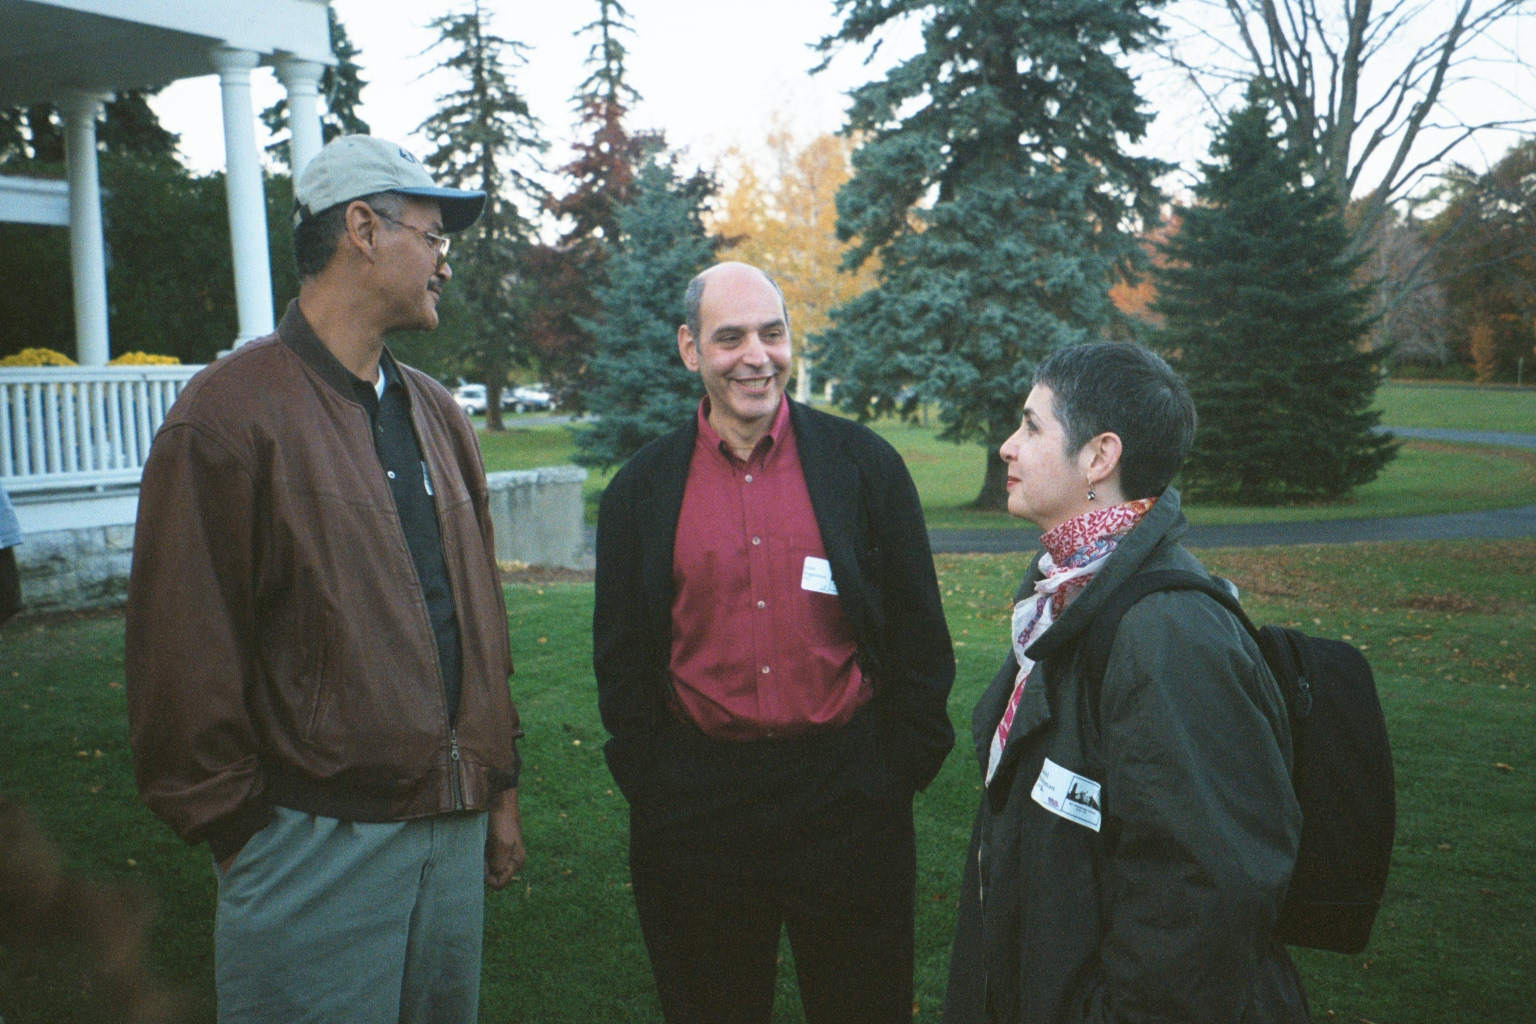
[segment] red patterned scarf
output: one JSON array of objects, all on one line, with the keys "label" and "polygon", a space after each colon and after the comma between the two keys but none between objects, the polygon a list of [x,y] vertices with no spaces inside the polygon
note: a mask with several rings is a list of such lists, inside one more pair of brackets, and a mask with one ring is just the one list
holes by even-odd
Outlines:
[{"label": "red patterned scarf", "polygon": [[1035,592],[1015,604],[1011,633],[1013,650],[1019,667],[1013,692],[992,739],[986,776],[988,784],[994,775],[1023,692],[1035,663],[1024,652],[1049,627],[1065,606],[1083,590],[1123,536],[1129,533],[1155,504],[1155,497],[1088,511],[1047,531],[1040,540],[1046,549],[1038,564],[1043,577],[1035,583]]}]

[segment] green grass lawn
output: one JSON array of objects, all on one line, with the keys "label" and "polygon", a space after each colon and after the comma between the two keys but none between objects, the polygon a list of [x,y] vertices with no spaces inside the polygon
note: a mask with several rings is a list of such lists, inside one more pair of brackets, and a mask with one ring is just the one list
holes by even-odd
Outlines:
[{"label": "green grass lawn", "polygon": [[[1525,966],[1536,939],[1536,887],[1529,882],[1536,851],[1536,689],[1536,596],[1529,585],[1536,540],[1208,551],[1210,568],[1240,582],[1255,618],[1351,638],[1373,661],[1396,754],[1399,824],[1388,898],[1367,953],[1357,957],[1298,951],[1317,1021],[1495,1024],[1527,1019],[1536,1000],[1536,975]],[[521,796],[531,861],[512,889],[489,897],[482,1020],[496,1022],[643,1023],[659,1019],[628,889],[624,853],[626,810],[603,765],[590,662],[590,583],[509,586],[516,675],[511,683],[528,732]],[[149,931],[154,976],[184,999],[184,1022],[212,1021],[211,966],[212,870],[206,851],[182,845],[136,801],[125,737],[121,617],[104,615],[13,622],[0,631],[0,793],[26,805],[77,876],[111,886],[129,885],[152,895],[158,910]],[[940,1007],[961,861],[978,787],[974,763],[958,752],[916,805],[919,836],[917,1021],[935,1022]],[[962,737],[973,702],[1002,654],[1008,598],[1023,566],[1011,556],[941,556],[937,561],[960,669],[950,712]],[[88,979],[99,952],[43,942],[44,922],[33,922],[21,938],[0,939],[0,1017],[8,1024],[122,1021],[120,1008],[96,1006]],[[776,1020],[799,1021],[791,984],[785,983]]]},{"label": "green grass lawn", "polygon": [[1456,384],[1409,383],[1387,385],[1378,390],[1376,406],[1382,411],[1382,423],[1397,427],[1466,429],[1521,433],[1536,433],[1536,388],[1484,387]]},{"label": "green grass lawn", "polygon": [[[1423,515],[1536,504],[1536,452],[1409,440],[1380,477],[1342,501],[1277,507],[1185,505],[1190,522],[1204,525]],[[981,486],[985,455],[979,444],[956,445],[936,439],[933,427],[883,420],[872,425],[902,453],[921,495],[930,528],[1013,528],[1017,522],[1002,512],[980,512],[968,507]],[[1536,433],[1536,392],[1451,386],[1391,384],[1377,392],[1385,422],[1397,426],[1495,430]],[[518,426],[514,417],[512,430],[479,434],[488,470],[524,469],[570,462],[576,449],[569,426]],[[596,501],[612,472],[592,472],[585,486],[589,522],[595,522]]]}]

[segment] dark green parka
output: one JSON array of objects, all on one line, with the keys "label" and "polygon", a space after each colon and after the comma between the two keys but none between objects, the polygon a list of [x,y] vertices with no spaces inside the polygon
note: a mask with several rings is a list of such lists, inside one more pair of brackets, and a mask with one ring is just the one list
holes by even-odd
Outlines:
[{"label": "dark green parka", "polygon": [[[997,774],[982,796],[966,865],[944,1017],[946,1024],[1076,1024],[1080,1022],[1199,1022],[1234,1024],[1310,1021],[1304,997],[1285,949],[1270,936],[1297,851],[1301,815],[1289,779],[1291,743],[1282,697],[1256,646],[1235,619],[1211,599],[1195,592],[1157,592],[1126,613],[1116,635],[1095,714],[1086,709],[1072,645],[1115,585],[1142,569],[1205,570],[1177,541],[1186,529],[1177,491],[1170,487],[1028,653],[1038,662],[1021,700]],[[973,712],[973,741],[983,771],[992,735],[1011,693],[1018,665],[1011,652]],[[1033,565],[1023,593],[1040,577]]]}]

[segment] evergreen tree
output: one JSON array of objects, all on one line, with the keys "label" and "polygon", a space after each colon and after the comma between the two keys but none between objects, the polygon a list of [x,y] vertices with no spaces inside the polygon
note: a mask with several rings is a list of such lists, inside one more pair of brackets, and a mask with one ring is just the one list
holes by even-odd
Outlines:
[{"label": "evergreen tree", "polygon": [[[97,133],[100,149],[105,153],[168,162],[175,160],[179,136],[165,129],[148,103],[151,91],[131,89],[121,91],[104,105]],[[0,166],[26,174],[28,165],[62,165],[66,160],[63,119],[55,105],[38,103],[26,107],[0,111]]]},{"label": "evergreen tree", "polygon": [[66,159],[62,116],[54,105],[47,103],[34,103],[13,112],[13,129],[8,132],[10,148],[4,155],[6,164],[13,165],[31,161],[41,165],[63,165]]},{"label": "evergreen tree", "polygon": [[487,194],[486,208],[476,223],[453,238],[454,279],[448,292],[439,345],[454,345],[462,362],[487,389],[487,429],[503,430],[499,397],[513,367],[532,358],[525,325],[529,292],[522,273],[535,228],[516,200],[535,210],[544,200],[544,192],[536,182],[537,155],[547,147],[527,103],[511,82],[507,62],[524,63],[524,46],[492,32],[488,14],[477,1],[467,12],[442,16],[430,22],[447,54],[438,66],[460,77],[462,87],[440,98],[440,107],[419,127],[435,148],[424,158],[439,183],[448,187],[484,190]]},{"label": "evergreen tree", "polygon": [[1160,339],[1187,380],[1201,421],[1182,479],[1187,490],[1206,496],[1248,504],[1338,496],[1374,478],[1395,453],[1395,442],[1375,432],[1380,415],[1371,409],[1382,354],[1362,345],[1370,326],[1370,288],[1353,280],[1363,257],[1351,254],[1349,234],[1330,188],[1307,174],[1307,154],[1287,144],[1273,126],[1271,107],[1260,91],[1252,89],[1248,105],[1236,113],[1216,138],[1193,204],[1177,209],[1183,225],[1164,246],[1167,263],[1157,268],[1158,296],[1153,308],[1167,319]]},{"label": "evergreen tree", "polygon": [[[319,82],[319,91],[324,100],[325,110],[321,117],[322,143],[345,134],[370,134],[370,126],[357,112],[361,102],[361,90],[366,83],[361,77],[360,52],[350,39],[334,8],[328,5],[329,42],[337,64],[326,67]],[[291,134],[288,123],[288,103],[286,98],[281,98],[260,113],[260,121],[275,138],[265,149],[277,166],[290,168]]]},{"label": "evergreen tree", "polygon": [[921,403],[937,403],[943,438],[981,443],[987,450],[987,473],[976,504],[1001,509],[1006,475],[996,448],[1014,429],[1035,363],[1056,348],[1098,337],[1117,316],[1107,296],[1114,279],[1142,261],[1135,220],[1151,216],[1159,199],[1153,181],[1164,165],[1125,154],[1121,143],[1141,138],[1150,120],[1120,59],[1149,47],[1160,27],[1148,12],[1163,0],[1033,0],[1029,3],[976,3],[971,0],[839,0],[844,26],[819,44],[823,52],[866,41],[900,18],[923,18],[923,50],[878,80],[855,89],[844,133],[862,142],[853,155],[854,175],[838,194],[838,235],[855,243],[844,266],[855,268],[878,256],[878,287],[834,311],[832,328],[817,338],[818,371],[838,379],[838,404],[862,416],[893,409],[905,388]]},{"label": "evergreen tree", "polygon": [[28,158],[28,146],[24,110],[20,108],[0,109],[0,167]]},{"label": "evergreen tree", "polygon": [[567,225],[557,243],[532,253],[533,274],[539,282],[532,326],[534,338],[564,409],[584,409],[583,371],[595,345],[591,335],[581,327],[580,318],[591,316],[596,306],[593,289],[603,280],[604,263],[619,235],[618,209],[630,199],[636,175],[648,152],[665,146],[657,135],[630,133],[624,119],[639,95],[626,81],[624,35],[632,32],[626,9],[616,0],[598,0],[598,17],[578,31],[595,37],[585,64],[591,70],[573,97],[583,137],[574,144],[574,159],[559,170],[572,184],[569,193],[551,200],[548,208]]},{"label": "evergreen tree", "polygon": [[[101,159],[111,355],[135,351],[174,356],[187,364],[209,363],[238,337],[238,327],[224,174],[193,176],[171,161],[107,153]],[[75,351],[74,322],[69,315],[39,317],[39,309],[70,309],[69,233],[66,229],[42,225],[0,224],[0,275],[11,284],[0,296],[0,357],[34,344],[71,354]],[[266,178],[267,226],[273,266],[274,313],[279,314],[296,291],[296,275],[291,257],[292,189],[286,175]]]},{"label": "evergreen tree", "polygon": [[712,262],[716,245],[703,228],[702,210],[714,183],[702,172],[682,179],[671,160],[659,155],[641,168],[630,202],[617,208],[618,243],[607,261],[605,281],[595,288],[598,315],[581,323],[597,342],[589,367],[589,407],[600,416],[589,428],[577,434],[578,462],[592,466],[614,466],[626,460],[649,441],[677,427],[695,412],[701,392],[697,377],[684,367],[677,352],[677,329],[683,318],[683,295],[689,281]]},{"label": "evergreen tree", "polygon": [[147,101],[153,92],[135,89],[122,91],[104,105],[103,116],[98,135],[101,147],[105,152],[142,158],[158,163],[175,162],[179,135],[164,128]]},{"label": "evergreen tree", "polygon": [[566,246],[593,240],[612,242],[619,236],[618,209],[629,200],[637,171],[657,145],[653,136],[630,134],[623,120],[640,95],[626,81],[624,34],[633,32],[626,9],[616,0],[598,0],[599,17],[578,31],[596,34],[585,65],[592,70],[573,97],[581,127],[591,135],[574,143],[575,158],[560,171],[574,182],[571,192],[549,204],[552,212],[571,223],[559,240]]}]

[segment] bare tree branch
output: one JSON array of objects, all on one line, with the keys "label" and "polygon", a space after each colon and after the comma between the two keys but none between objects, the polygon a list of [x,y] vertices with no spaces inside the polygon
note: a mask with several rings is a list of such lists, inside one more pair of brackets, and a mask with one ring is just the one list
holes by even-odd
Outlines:
[{"label": "bare tree branch", "polygon": [[[1393,219],[1392,207],[1428,191],[1452,159],[1466,160],[1469,147],[1486,146],[1489,164],[1516,135],[1536,130],[1536,65],[1511,42],[1536,29],[1536,0],[1172,0],[1166,19],[1177,28],[1159,54],[1166,66],[1183,76],[1218,121],[1238,104],[1241,91],[1254,78],[1268,82],[1292,140],[1315,151],[1317,175],[1332,182],[1363,247]],[[1395,273],[1405,276],[1387,291],[1405,297],[1415,295],[1433,262],[1425,254],[1402,262]]]},{"label": "bare tree branch", "polygon": [[[1518,19],[1536,17],[1532,0],[1322,0],[1176,0],[1169,17],[1193,30],[1171,43],[1163,58],[1193,81],[1218,117],[1236,102],[1232,86],[1259,76],[1272,84],[1292,136],[1317,148],[1320,173],[1333,181],[1343,203],[1363,194],[1379,207],[1419,184],[1426,168],[1462,143],[1490,132],[1536,125],[1536,69],[1496,38]],[[1531,78],[1531,89],[1504,87],[1502,96],[1522,106],[1519,115],[1470,108],[1464,94],[1469,83],[1485,80],[1492,69],[1515,69]]]}]

